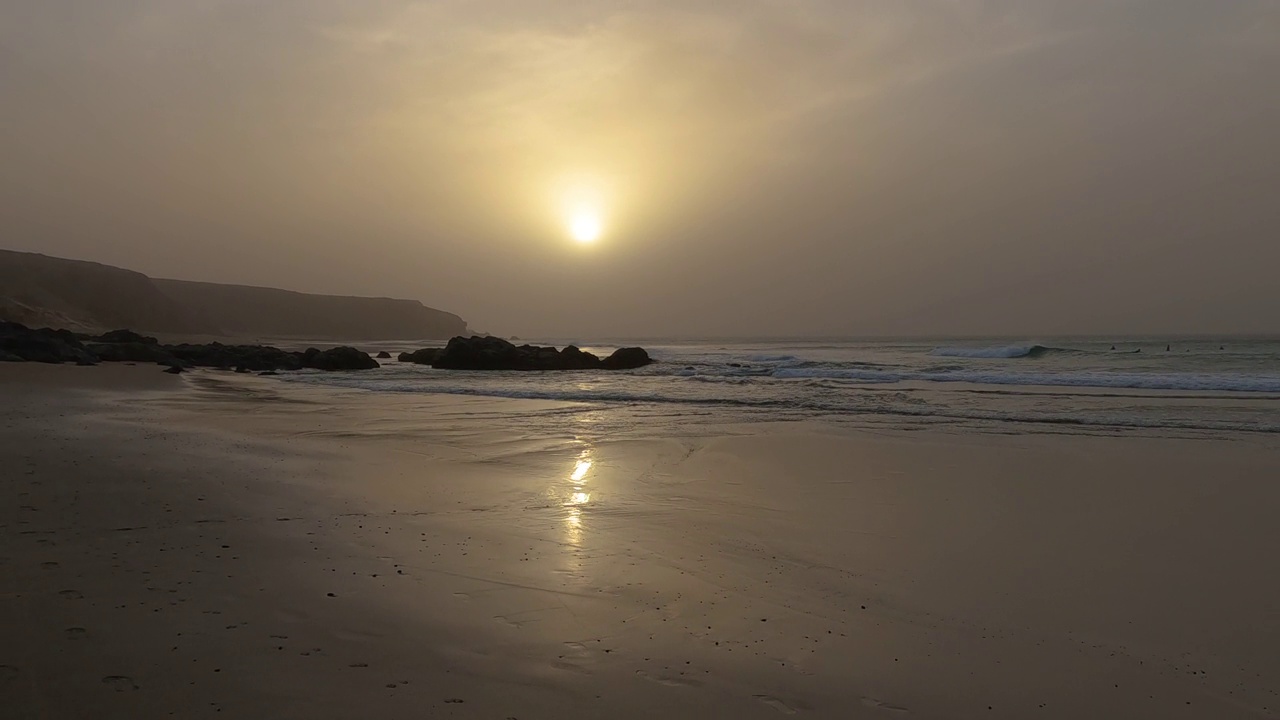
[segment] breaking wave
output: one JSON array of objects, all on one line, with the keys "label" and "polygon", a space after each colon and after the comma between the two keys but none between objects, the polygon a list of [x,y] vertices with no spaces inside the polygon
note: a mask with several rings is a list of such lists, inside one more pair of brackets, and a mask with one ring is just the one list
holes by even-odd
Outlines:
[{"label": "breaking wave", "polygon": [[1167,342],[1075,339],[1030,343],[952,345],[948,340],[860,342],[843,345],[769,344],[665,346],[654,349],[655,365],[627,372],[503,373],[448,371],[392,362],[377,370],[354,373],[288,373],[280,379],[384,392],[437,393],[567,401],[613,408],[636,407],[646,421],[668,417],[680,428],[694,417],[717,421],[831,418],[856,422],[885,422],[908,429],[922,424],[1017,423],[1023,428],[1120,427],[1221,432],[1242,431],[1280,433],[1280,342],[1270,340],[1185,341],[1171,352]]},{"label": "breaking wave", "polygon": [[822,378],[871,383],[891,383],[909,381],[948,383],[962,382],[971,384],[1166,390],[1211,391],[1253,393],[1280,393],[1280,375],[1253,375],[1178,373],[1061,372],[1053,373],[1004,372],[969,370],[937,372],[889,371],[825,367],[782,369],[772,372],[772,377],[780,379]]},{"label": "breaking wave", "polygon": [[937,347],[930,354],[934,356],[982,359],[1008,359],[1030,357],[1038,357],[1058,349],[1037,345],[1018,346],[981,347]]}]

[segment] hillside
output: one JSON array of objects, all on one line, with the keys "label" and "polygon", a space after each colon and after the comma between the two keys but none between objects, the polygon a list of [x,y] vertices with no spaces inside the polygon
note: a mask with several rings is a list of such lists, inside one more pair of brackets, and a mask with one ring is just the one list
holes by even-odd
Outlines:
[{"label": "hillside", "polygon": [[155,279],[154,283],[163,293],[186,306],[198,310],[202,317],[230,335],[314,338],[337,338],[354,340],[431,339],[447,338],[467,333],[466,323],[456,315],[427,307],[416,301],[385,298],[350,297],[305,294],[278,289],[161,279]]},{"label": "hillside", "polygon": [[81,331],[95,331],[130,328],[156,333],[185,334],[217,334],[220,330],[159,290],[151,280],[143,274],[97,263],[56,258],[38,254],[0,250],[0,319],[18,322],[31,326],[44,326]]},{"label": "hillside", "polygon": [[39,254],[0,250],[0,318],[35,327],[64,328],[81,332],[96,332],[124,328],[161,335],[208,335],[350,340],[442,339],[467,333],[466,323],[456,315],[429,308],[414,300],[314,295],[275,289],[171,280],[156,280],[137,272],[91,262],[55,258]]}]

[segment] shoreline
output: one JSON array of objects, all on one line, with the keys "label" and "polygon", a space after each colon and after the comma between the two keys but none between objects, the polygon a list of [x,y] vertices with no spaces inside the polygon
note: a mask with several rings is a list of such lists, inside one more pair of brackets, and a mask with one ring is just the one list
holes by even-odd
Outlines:
[{"label": "shoreline", "polygon": [[392,396],[209,372],[171,377],[154,368],[24,366],[41,379],[0,370],[0,388],[15,410],[0,429],[0,454],[19,475],[5,489],[9,513],[2,527],[6,615],[22,619],[0,637],[0,687],[17,700],[4,717],[62,716],[92,706],[99,717],[234,716],[648,717],[667,715],[859,717],[1269,717],[1277,715],[1277,580],[1254,555],[1280,539],[1267,514],[1280,497],[1265,479],[1280,457],[1273,444],[1206,439],[1193,444],[1141,437],[1025,436],[861,431],[815,424],[730,426],[692,438],[600,435],[590,407],[546,401],[464,396]]}]

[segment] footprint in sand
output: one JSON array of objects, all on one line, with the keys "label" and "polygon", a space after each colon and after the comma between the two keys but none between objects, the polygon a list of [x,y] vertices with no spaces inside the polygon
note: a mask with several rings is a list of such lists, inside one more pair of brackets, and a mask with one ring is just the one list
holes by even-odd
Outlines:
[{"label": "footprint in sand", "polygon": [[901,714],[908,714],[909,710],[907,708],[890,704],[868,697],[864,697],[860,700],[864,706],[890,713]]},{"label": "footprint in sand", "polygon": [[88,631],[82,627],[70,627],[65,630],[65,634],[67,638],[72,640],[84,638]]},{"label": "footprint in sand", "polygon": [[117,692],[134,691],[139,690],[139,686],[129,677],[125,676],[106,676],[101,681],[111,687]]},{"label": "footprint in sand", "polygon": [[765,695],[754,695],[755,699],[766,705],[771,707],[786,715],[795,715],[799,710],[798,703],[789,703],[773,696]]},{"label": "footprint in sand", "polygon": [[560,661],[551,661],[550,666],[557,669],[582,675],[589,675],[590,671],[580,666],[570,662]]},{"label": "footprint in sand", "polygon": [[83,599],[83,594],[76,590],[69,589],[60,591],[59,594],[63,599],[74,600]]},{"label": "footprint in sand", "polygon": [[41,567],[44,569],[55,569],[59,567],[59,563],[54,561],[49,561],[41,563]]},{"label": "footprint in sand", "polygon": [[683,687],[694,688],[703,686],[700,681],[695,680],[663,675],[655,675],[642,670],[637,670],[636,674],[644,679],[659,683],[671,687]]},{"label": "footprint in sand", "polygon": [[21,674],[20,669],[14,666],[8,665],[0,665],[0,685],[8,684],[17,681]]}]

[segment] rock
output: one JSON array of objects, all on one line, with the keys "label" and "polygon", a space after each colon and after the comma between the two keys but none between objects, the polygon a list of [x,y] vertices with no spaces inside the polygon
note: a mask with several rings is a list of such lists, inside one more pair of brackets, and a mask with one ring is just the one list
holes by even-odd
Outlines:
[{"label": "rock", "polygon": [[100,361],[133,363],[144,362],[169,366],[168,372],[181,372],[181,368],[202,367],[233,369],[241,373],[315,368],[325,370],[356,370],[378,368],[379,364],[367,354],[354,348],[340,347],[323,351],[313,348],[304,353],[291,352],[268,346],[224,345],[216,342],[205,345],[162,345],[155,339],[126,330],[117,330],[97,337],[79,336],[66,330],[32,329],[18,323],[0,322],[0,361],[34,361],[52,363],[74,362],[83,365],[95,364]]},{"label": "rock", "polygon": [[398,358],[400,362],[406,362],[423,365],[432,365],[435,361],[442,351],[438,348],[425,348],[409,353],[401,353]]},{"label": "rock", "polygon": [[602,366],[600,359],[596,356],[581,350],[575,346],[569,345],[559,352],[560,360],[559,367],[547,369],[595,369]]},{"label": "rock", "polygon": [[433,367],[445,369],[498,370],[533,369],[522,364],[521,352],[511,343],[497,338],[474,336],[466,338],[460,336],[452,338],[445,348],[432,363]]},{"label": "rock", "polygon": [[280,374],[273,370],[270,370],[257,373],[261,376],[277,376]]},{"label": "rock", "polygon": [[604,368],[612,370],[633,369],[645,366],[653,361],[644,349],[637,347],[625,347],[617,350],[603,361]]},{"label": "rock", "polygon": [[302,356],[298,353],[290,352],[267,346],[239,346],[223,345],[216,342],[206,345],[194,345],[186,344],[171,346],[160,346],[170,353],[185,367],[207,367],[227,369],[242,367],[249,371],[257,372],[269,370],[297,370],[303,367]]},{"label": "rock", "polygon": [[158,344],[135,342],[105,343],[101,342],[93,342],[85,345],[86,349],[93,354],[100,360],[106,362],[142,362],[169,365],[179,364],[178,359]]},{"label": "rock", "polygon": [[391,359],[392,355],[386,351],[382,351],[377,354],[376,359]]},{"label": "rock", "polygon": [[355,348],[343,346],[323,351],[312,348],[308,349],[302,356],[302,367],[329,371],[374,369],[380,367],[379,363],[367,354]]},{"label": "rock", "polygon": [[652,361],[642,348],[625,348],[616,352],[606,361],[571,344],[560,351],[555,348],[526,345],[517,346],[501,338],[474,336],[469,338],[455,336],[432,362],[433,367],[445,369],[484,370],[532,370],[536,371],[559,370],[624,369],[644,366]]},{"label": "rock", "polygon": [[34,330],[18,323],[0,322],[0,353],[26,361],[53,363],[75,362],[79,364],[95,364],[98,358],[88,351],[75,334],[65,330],[40,329]]},{"label": "rock", "polygon": [[180,374],[184,371],[182,367],[177,365],[166,368],[163,372],[170,374]]},{"label": "rock", "polygon": [[149,345],[158,345],[159,341],[153,337],[144,336],[126,329],[112,331],[91,339],[101,343],[133,343]]}]

